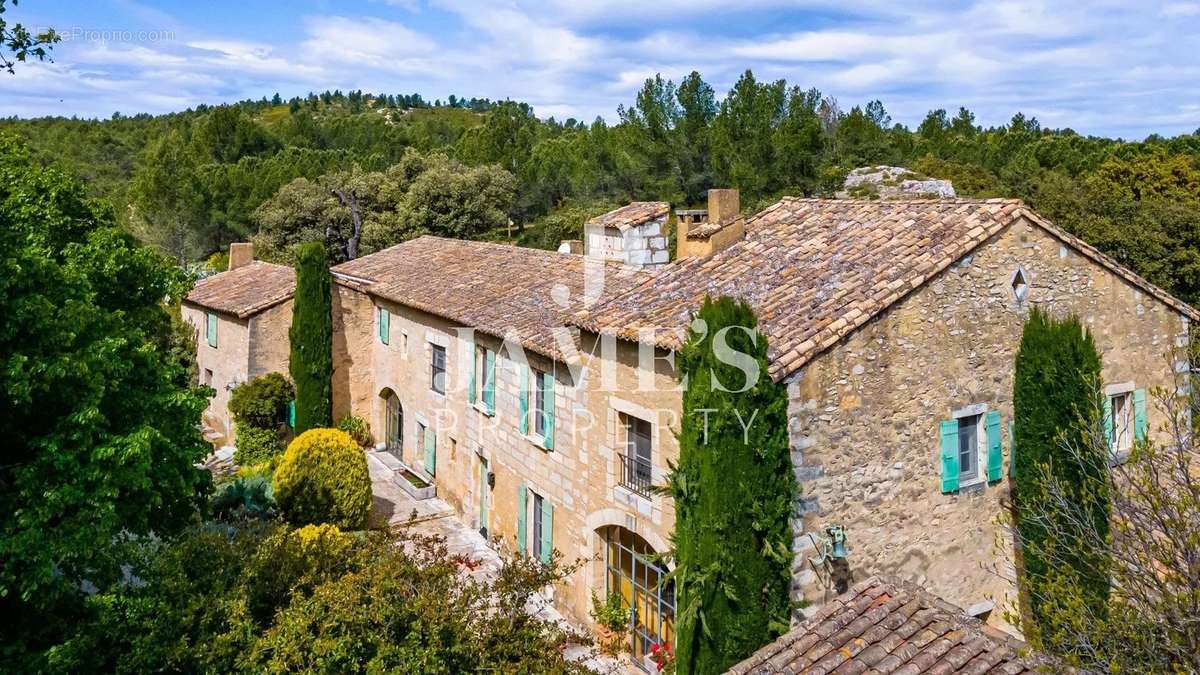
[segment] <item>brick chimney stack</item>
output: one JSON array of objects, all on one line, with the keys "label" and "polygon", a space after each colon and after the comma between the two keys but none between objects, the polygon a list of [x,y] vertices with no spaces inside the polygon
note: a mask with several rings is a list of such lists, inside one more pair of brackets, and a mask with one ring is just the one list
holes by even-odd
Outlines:
[{"label": "brick chimney stack", "polygon": [[231,271],[250,263],[254,260],[254,244],[249,242],[239,242],[230,244],[229,255],[228,270]]}]

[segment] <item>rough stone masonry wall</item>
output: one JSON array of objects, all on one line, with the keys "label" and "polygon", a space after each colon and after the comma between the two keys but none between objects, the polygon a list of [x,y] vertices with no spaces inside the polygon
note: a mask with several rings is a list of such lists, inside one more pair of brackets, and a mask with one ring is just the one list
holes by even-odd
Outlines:
[{"label": "rough stone masonry wall", "polygon": [[[660,218],[623,230],[620,244],[623,255],[621,262],[636,267],[655,267],[669,263],[669,251],[665,228],[669,216],[665,215]],[[604,239],[606,227],[590,224],[585,226],[585,241],[592,242],[599,238]]]},{"label": "rough stone masonry wall", "polygon": [[278,372],[290,378],[288,367],[290,356],[290,340],[288,332],[290,327],[293,313],[293,301],[289,300],[265,310],[249,319],[249,359],[248,378],[254,378],[272,372]]},{"label": "rough stone masonry wall", "polygon": [[211,384],[215,391],[203,415],[203,423],[218,434],[217,443],[231,445],[234,441],[234,432],[228,406],[232,386],[246,381],[249,367],[249,328],[248,321],[217,312],[217,347],[210,347],[206,338],[206,309],[185,302],[181,308],[181,317],[193,327],[197,348],[197,361],[200,384],[204,384],[206,369],[213,372]]},{"label": "rough stone masonry wall", "polygon": [[[915,582],[965,608],[990,597],[998,606],[988,621],[1005,628],[1001,610],[1014,599],[1011,539],[997,521],[1008,504],[1014,356],[1029,307],[1036,304],[1056,314],[1075,313],[1081,317],[1101,349],[1106,383],[1133,381],[1137,387],[1173,386],[1171,347],[1186,344],[1187,322],[1180,314],[1065,246],[1047,232],[1021,220],[808,365],[789,386],[791,436],[795,469],[802,486],[802,529],[816,532],[831,522],[848,527],[849,564],[855,579],[886,572]],[[941,494],[938,423],[959,408],[980,403],[1003,414],[1004,479],[951,494]],[[805,536],[796,539],[795,593],[819,604],[829,595],[806,561],[814,552]],[[1017,303],[1010,282],[1018,268],[1025,270],[1031,285],[1027,304]],[[1165,419],[1151,404],[1147,413],[1152,433]]]}]

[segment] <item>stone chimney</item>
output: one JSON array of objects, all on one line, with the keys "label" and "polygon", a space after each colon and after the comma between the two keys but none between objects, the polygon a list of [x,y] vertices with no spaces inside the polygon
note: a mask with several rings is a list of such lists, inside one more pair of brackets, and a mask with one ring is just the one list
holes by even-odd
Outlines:
[{"label": "stone chimney", "polygon": [[744,220],[740,215],[740,198],[738,189],[713,189],[708,191],[708,210],[677,210],[677,258],[696,257],[707,257],[725,248],[743,238],[745,233]]},{"label": "stone chimney", "polygon": [[254,260],[254,244],[249,242],[239,242],[230,244],[228,266],[228,270],[231,271],[250,263]]}]

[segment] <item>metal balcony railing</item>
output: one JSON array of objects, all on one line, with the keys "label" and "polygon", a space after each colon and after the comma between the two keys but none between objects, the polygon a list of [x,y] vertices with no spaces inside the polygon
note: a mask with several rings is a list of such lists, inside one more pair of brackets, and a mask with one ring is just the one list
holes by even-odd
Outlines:
[{"label": "metal balcony railing", "polygon": [[647,460],[640,457],[618,454],[621,467],[620,485],[638,494],[649,497],[652,484],[652,476],[651,463]]}]

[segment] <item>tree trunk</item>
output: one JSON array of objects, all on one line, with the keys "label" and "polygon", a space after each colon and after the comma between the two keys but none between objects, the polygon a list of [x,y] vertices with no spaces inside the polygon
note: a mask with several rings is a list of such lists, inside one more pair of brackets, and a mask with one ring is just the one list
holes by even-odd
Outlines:
[{"label": "tree trunk", "polygon": [[352,221],[352,232],[345,242],[345,254],[347,260],[355,260],[358,256],[359,244],[362,228],[362,218],[356,191],[352,189],[348,192],[336,189],[331,192],[338,198],[340,203],[350,209]]}]

